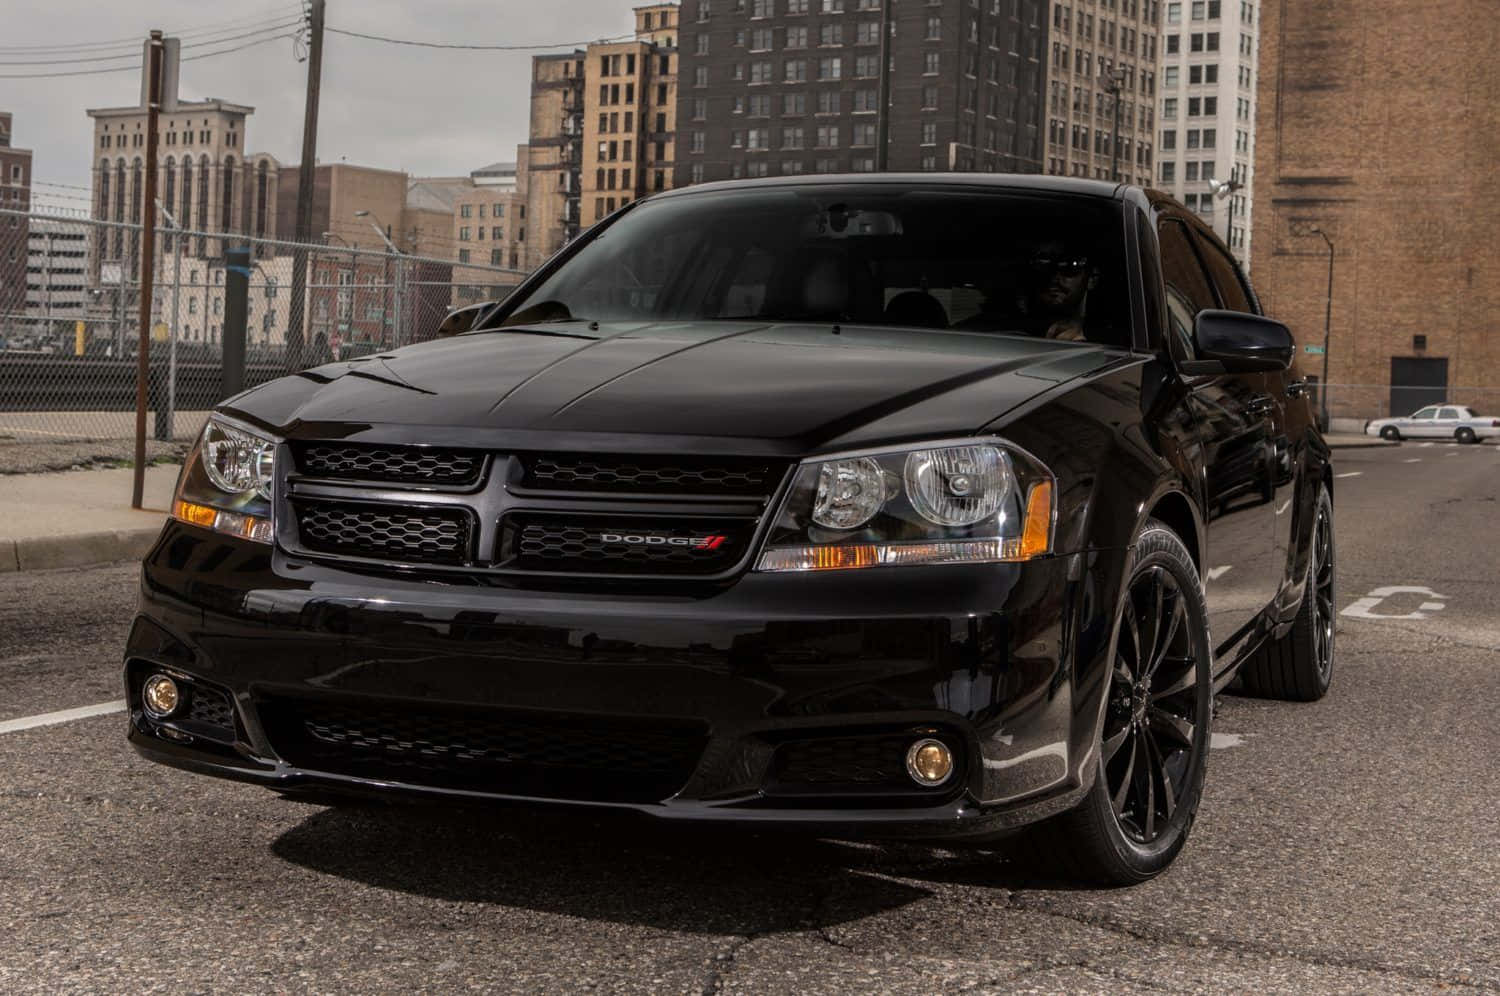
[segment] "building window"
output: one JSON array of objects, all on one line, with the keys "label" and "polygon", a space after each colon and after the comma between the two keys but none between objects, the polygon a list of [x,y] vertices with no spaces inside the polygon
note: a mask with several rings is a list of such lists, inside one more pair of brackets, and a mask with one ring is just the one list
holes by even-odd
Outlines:
[{"label": "building window", "polygon": [[708,69],[706,66],[698,66],[694,68],[694,87],[707,87],[709,82]]},{"label": "building window", "polygon": [[706,98],[692,98],[691,111],[691,119],[697,121],[706,120],[707,102]]},{"label": "building window", "polygon": [[782,129],[782,148],[787,149],[801,149],[805,147],[804,129],[800,127],[788,127]]},{"label": "building window", "polygon": [[784,80],[788,82],[805,82],[807,78],[807,61],[803,59],[789,59],[784,62]]},{"label": "building window", "polygon": [[925,110],[930,110],[937,109],[939,105],[939,88],[934,85],[928,85],[923,87],[922,92],[922,100],[921,107]]},{"label": "building window", "polygon": [[709,48],[710,36],[706,33],[702,33],[696,36],[695,43],[695,54],[699,56],[705,56],[709,54]]},{"label": "building window", "polygon": [[855,112],[878,112],[878,91],[874,89],[863,89],[855,92],[854,96],[855,100],[854,107]]},{"label": "building window", "polygon": [[921,145],[935,145],[937,142],[937,123],[928,121],[921,124]]},{"label": "building window", "polygon": [[823,24],[819,29],[819,46],[842,46],[842,24]]},{"label": "building window", "polygon": [[1171,161],[1163,161],[1160,165],[1160,178],[1162,182],[1170,183],[1175,181],[1175,162]]},{"label": "building window", "polygon": [[839,148],[839,129],[837,125],[819,125],[816,130],[816,148]]},{"label": "building window", "polygon": [[769,128],[750,128],[746,133],[746,148],[753,150],[764,150],[769,148]]},{"label": "building window", "polygon": [[772,63],[768,61],[756,62],[751,65],[751,77],[750,82],[753,84],[766,84],[772,82]]},{"label": "building window", "polygon": [[700,154],[705,151],[705,133],[701,131],[695,131],[691,133],[689,150],[691,153]]},{"label": "building window", "polygon": [[842,78],[842,61],[840,57],[826,57],[819,60],[818,79],[823,80],[837,80]]},{"label": "building window", "polygon": [[876,144],[876,125],[872,123],[857,123],[852,126],[850,145],[855,146],[872,146]]},{"label": "building window", "polygon": [[460,249],[458,255],[460,263],[469,263],[471,260],[471,253],[469,249]]},{"label": "building window", "polygon": [[1170,88],[1176,88],[1179,83],[1179,67],[1173,66],[1169,66],[1164,69],[1163,86]]},{"label": "building window", "polygon": [[1163,100],[1162,113],[1163,120],[1173,120],[1177,117],[1178,98],[1166,98]]},{"label": "building window", "polygon": [[841,102],[840,93],[836,91],[822,91],[817,94],[817,114],[838,114],[841,110]]},{"label": "building window", "polygon": [[937,75],[940,70],[940,53],[934,51],[924,53],[924,74],[931,75]]},{"label": "building window", "polygon": [[806,114],[806,93],[801,93],[783,95],[782,116],[797,116]]},{"label": "building window", "polygon": [[786,29],[784,49],[801,49],[807,47],[808,31],[807,26],[793,26]]},{"label": "building window", "polygon": [[460,216],[463,218],[471,218],[472,206],[469,204],[462,204],[460,210]]},{"label": "building window", "polygon": [[781,173],[785,175],[793,175],[802,173],[804,169],[804,163],[799,160],[783,160],[780,165]]}]

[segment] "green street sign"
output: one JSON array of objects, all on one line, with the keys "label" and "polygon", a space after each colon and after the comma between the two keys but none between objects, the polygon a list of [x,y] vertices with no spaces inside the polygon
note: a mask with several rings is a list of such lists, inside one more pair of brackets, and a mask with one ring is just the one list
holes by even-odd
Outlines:
[{"label": "green street sign", "polygon": [[1319,355],[1325,353],[1324,347],[1319,345],[1305,345],[1304,349],[1307,354]]}]

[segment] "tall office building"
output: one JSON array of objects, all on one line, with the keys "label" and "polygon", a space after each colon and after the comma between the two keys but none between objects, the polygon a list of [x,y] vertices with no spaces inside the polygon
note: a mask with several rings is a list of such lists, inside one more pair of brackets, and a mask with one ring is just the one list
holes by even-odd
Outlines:
[{"label": "tall office building", "polygon": [[939,170],[1033,172],[1041,171],[1046,27],[1046,0],[906,0],[884,9],[881,0],[683,0],[679,81],[677,183],[682,184],[733,178],[819,172],[873,171],[881,167],[882,34],[888,30],[888,131],[885,168],[895,171]]},{"label": "tall office building", "polygon": [[[278,164],[270,155],[245,153],[246,125],[255,108],[215,98],[198,101],[179,100],[179,41],[170,37],[165,41],[158,140],[158,199],[183,229],[210,234],[230,233],[272,238],[275,233]],[[93,215],[96,220],[140,224],[155,217],[143,200],[149,82],[144,67],[138,105],[87,110],[94,126]],[[139,269],[139,232],[116,228],[96,243],[93,267],[96,279],[102,267],[115,273],[133,273]],[[215,257],[222,252],[221,239],[201,237],[189,241],[189,252]],[[143,50],[143,67],[149,64],[149,41]],[[258,248],[260,256],[270,252],[266,247]]]},{"label": "tall office building", "polygon": [[[1156,183],[1210,223],[1242,262],[1249,261],[1253,180],[1255,103],[1258,77],[1258,0],[1171,0],[1164,4],[1159,85],[1160,134]],[[1210,181],[1227,181],[1234,189],[1223,198],[1215,197]]]},{"label": "tall office building", "polygon": [[530,133],[527,145],[528,203],[531,236],[525,248],[526,268],[535,267],[582,230],[619,207],[649,193],[673,187],[677,93],[678,4],[660,3],[634,8],[635,38],[626,41],[594,44],[570,53],[533,57]]},{"label": "tall office building", "polygon": [[[1366,417],[1388,411],[1407,414],[1424,404],[1448,401],[1500,412],[1500,341],[1494,317],[1500,313],[1500,258],[1494,253],[1500,210],[1493,188],[1500,155],[1500,22],[1491,8],[1460,0],[1360,3],[1319,0],[1266,0],[1260,18],[1262,98],[1258,104],[1253,262],[1256,288],[1272,313],[1290,324],[1301,343],[1322,344],[1328,295],[1332,295],[1328,381],[1341,387],[1330,395],[1330,415]],[[1304,355],[1304,371],[1321,375],[1321,357]]]},{"label": "tall office building", "polygon": [[[26,311],[29,225],[30,219],[23,214],[0,215],[0,326],[8,318],[20,318]],[[32,150],[14,147],[11,143],[12,113],[0,111],[0,209],[12,212],[29,212],[31,208]]]},{"label": "tall office building", "polygon": [[1151,184],[1155,159],[1155,101],[1158,88],[1159,16],[1161,4],[1153,0],[1051,0],[1047,93],[1046,173],[1102,179]]}]

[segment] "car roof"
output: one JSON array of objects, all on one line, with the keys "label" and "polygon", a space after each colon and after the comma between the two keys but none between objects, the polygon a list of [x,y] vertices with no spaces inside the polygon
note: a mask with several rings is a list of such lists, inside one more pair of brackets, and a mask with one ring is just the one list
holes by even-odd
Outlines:
[{"label": "car roof", "polygon": [[829,185],[892,185],[931,189],[937,188],[970,189],[978,187],[1029,192],[1056,193],[1118,200],[1126,197],[1128,192],[1141,189],[1107,181],[1035,174],[987,173],[972,172],[956,173],[886,173],[820,174],[798,174],[776,177],[714,181],[651,194],[651,199],[667,198],[746,189],[786,187],[809,187]]}]

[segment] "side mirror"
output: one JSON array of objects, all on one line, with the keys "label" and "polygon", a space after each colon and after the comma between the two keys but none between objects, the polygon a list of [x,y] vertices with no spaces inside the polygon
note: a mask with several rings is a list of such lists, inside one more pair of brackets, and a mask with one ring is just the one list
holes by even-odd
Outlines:
[{"label": "side mirror", "polygon": [[455,309],[446,316],[438,328],[436,333],[438,337],[447,337],[464,333],[470,331],[480,316],[487,310],[493,306],[495,302],[484,302]]},{"label": "side mirror", "polygon": [[1295,353],[1295,343],[1291,332],[1283,323],[1257,315],[1221,310],[1203,310],[1196,315],[1194,325],[1194,338],[1198,359],[1182,364],[1183,372],[1190,374],[1230,373],[1286,370],[1290,365]]}]

